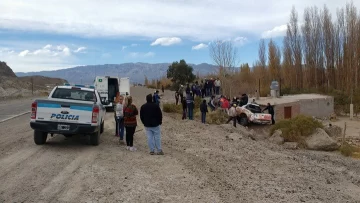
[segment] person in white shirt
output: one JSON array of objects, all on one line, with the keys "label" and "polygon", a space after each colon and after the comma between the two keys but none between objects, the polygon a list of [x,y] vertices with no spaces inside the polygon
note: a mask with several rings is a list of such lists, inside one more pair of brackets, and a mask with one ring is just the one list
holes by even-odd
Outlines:
[{"label": "person in white shirt", "polygon": [[220,82],[219,78],[217,78],[214,83],[215,87],[215,91],[216,95],[219,95],[220,93],[221,82]]},{"label": "person in white shirt", "polygon": [[232,119],[233,121],[233,126],[236,127],[236,123],[237,121],[236,116],[237,118],[236,106],[238,105],[234,104],[233,105],[229,110],[228,113],[229,117],[228,121],[225,123],[228,124]]},{"label": "person in white shirt", "polygon": [[125,104],[124,100],[124,96],[120,95],[118,100],[115,106],[114,113],[115,113],[116,123],[116,128],[117,136],[121,137],[120,138],[120,142],[123,141],[124,135],[124,108]]}]

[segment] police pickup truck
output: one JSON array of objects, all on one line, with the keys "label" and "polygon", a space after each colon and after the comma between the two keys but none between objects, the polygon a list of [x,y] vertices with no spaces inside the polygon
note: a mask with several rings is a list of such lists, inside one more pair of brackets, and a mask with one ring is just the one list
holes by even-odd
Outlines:
[{"label": "police pickup truck", "polygon": [[46,143],[48,134],[63,134],[66,138],[76,134],[89,135],[90,139],[90,144],[97,146],[100,140],[100,135],[104,130],[104,122],[106,111],[104,106],[109,104],[109,102],[101,100],[98,92],[91,86],[87,87],[78,85],[70,85],[69,84],[62,86],[57,86],[52,90],[47,99],[35,100],[32,105],[30,125],[34,132],[34,140],[35,144],[40,145]]}]

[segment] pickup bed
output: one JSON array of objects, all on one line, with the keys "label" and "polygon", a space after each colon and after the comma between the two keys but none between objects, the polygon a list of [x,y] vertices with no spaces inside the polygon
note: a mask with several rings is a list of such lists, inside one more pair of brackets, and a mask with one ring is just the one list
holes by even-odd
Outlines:
[{"label": "pickup bed", "polygon": [[62,134],[67,137],[79,134],[90,136],[90,143],[93,145],[98,145],[100,140],[100,135],[104,129],[104,122],[106,111],[104,105],[108,104],[108,101],[101,101],[98,93],[96,90],[89,88],[84,88],[72,86],[57,86],[52,91],[47,99],[35,100],[32,104],[32,108],[30,124],[31,127],[34,131],[34,143],[40,145],[46,143],[48,134]]}]

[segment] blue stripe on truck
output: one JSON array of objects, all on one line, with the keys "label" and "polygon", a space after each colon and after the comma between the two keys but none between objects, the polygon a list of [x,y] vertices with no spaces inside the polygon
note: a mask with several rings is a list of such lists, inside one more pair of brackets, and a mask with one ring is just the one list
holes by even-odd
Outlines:
[{"label": "blue stripe on truck", "polygon": [[[38,107],[47,108],[61,108],[61,105],[60,104],[56,104],[42,103],[38,103],[37,107],[38,105]],[[94,109],[90,106],[70,106],[70,109],[77,110],[87,111],[91,111]]]},{"label": "blue stripe on truck", "polygon": [[49,108],[61,108],[61,105],[60,104],[56,104],[42,103],[38,103],[37,105],[38,107]]},{"label": "blue stripe on truck", "polygon": [[91,111],[94,109],[92,107],[82,106],[71,106],[70,109],[76,110]]}]

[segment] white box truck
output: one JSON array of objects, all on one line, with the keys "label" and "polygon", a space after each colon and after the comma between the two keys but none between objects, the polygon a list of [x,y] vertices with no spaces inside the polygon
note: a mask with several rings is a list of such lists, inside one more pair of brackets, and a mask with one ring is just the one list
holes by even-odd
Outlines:
[{"label": "white box truck", "polygon": [[112,104],[116,98],[117,92],[119,92],[119,87],[120,81],[118,77],[106,76],[97,76],[95,79],[94,84],[95,88],[99,93],[102,100],[110,101],[109,102],[109,104],[104,107],[108,108],[112,108],[113,104]]},{"label": "white box truck", "polygon": [[124,78],[120,78],[120,85],[119,89],[120,91],[120,95],[126,95],[126,91],[130,96],[130,81],[129,77],[122,77]]}]

